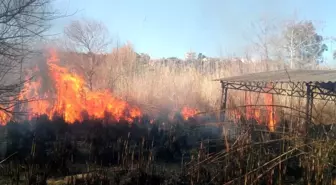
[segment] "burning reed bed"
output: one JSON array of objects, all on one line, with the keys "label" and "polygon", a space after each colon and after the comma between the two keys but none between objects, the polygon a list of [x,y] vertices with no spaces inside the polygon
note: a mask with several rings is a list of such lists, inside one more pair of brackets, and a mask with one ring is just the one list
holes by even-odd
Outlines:
[{"label": "burning reed bed", "polygon": [[[1,161],[0,173],[3,184],[308,184],[335,184],[336,141],[333,127],[320,125],[310,128],[309,142],[305,143],[307,137],[288,130],[288,120],[281,120],[272,133],[267,126],[257,124],[252,120],[240,120],[239,125],[227,123],[224,129],[199,123],[195,119],[170,121],[164,119],[156,120],[151,124],[145,119],[140,119],[132,124],[125,122],[117,122],[113,124],[103,124],[98,120],[87,121],[82,123],[68,124],[62,119],[50,120],[46,117],[41,117],[34,123],[10,123],[2,127],[4,134],[2,151],[4,160]],[[228,137],[228,129],[235,129],[235,135]]]}]

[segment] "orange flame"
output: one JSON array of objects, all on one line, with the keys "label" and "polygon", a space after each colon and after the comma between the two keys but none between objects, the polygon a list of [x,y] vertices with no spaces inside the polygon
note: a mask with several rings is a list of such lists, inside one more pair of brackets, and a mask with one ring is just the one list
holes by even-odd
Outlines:
[{"label": "orange flame", "polygon": [[2,111],[0,111],[0,121],[1,125],[7,123],[9,120],[10,122],[10,117],[7,113],[6,115],[6,112]]},{"label": "orange flame", "polygon": [[[261,117],[261,113],[260,109],[259,109],[255,107],[250,106],[246,106],[246,119],[254,119],[259,123],[263,122],[262,121]],[[245,101],[247,105],[253,105],[251,98],[251,92],[247,93],[245,93]]]},{"label": "orange flame", "polygon": [[187,120],[190,118],[195,116],[199,111],[196,109],[195,109],[188,107],[183,107],[181,111],[181,113],[184,119]]},{"label": "orange flame", "polygon": [[[37,98],[40,100],[28,102],[23,109],[29,112],[28,119],[31,119],[36,116],[46,114],[50,119],[55,115],[63,116],[64,120],[69,123],[73,123],[76,121],[83,121],[85,116],[83,116],[85,112],[88,117],[99,119],[106,118],[107,114],[112,116],[117,121],[123,119],[131,122],[135,118],[141,116],[141,112],[139,108],[135,107],[132,107],[126,102],[113,96],[109,91],[91,91],[85,87],[86,84],[83,78],[78,75],[71,73],[65,68],[58,65],[59,60],[56,51],[50,51],[50,56],[47,60],[48,72],[54,86],[54,91],[49,90],[43,93],[41,93],[43,79],[41,78],[25,84],[24,88],[20,95],[21,100],[25,99],[29,100]],[[11,118],[5,117],[2,112],[0,115],[0,120],[3,125],[5,123]]]},{"label": "orange flame", "polygon": [[[271,94],[265,94],[264,97],[264,102],[266,105],[266,114],[262,111],[260,107],[248,106],[245,107],[245,118],[248,119],[252,119],[256,120],[258,124],[260,124],[264,122],[266,122],[267,126],[268,126],[269,130],[273,132],[275,130],[275,126],[277,122],[275,115],[274,106],[272,106],[273,104],[273,95]],[[243,114],[244,113],[239,112],[239,110],[234,109],[229,111],[231,116],[232,121],[238,122]],[[255,101],[254,104],[251,100],[251,92],[246,92],[245,95],[245,101],[246,105],[253,105],[257,103]]]},{"label": "orange flame", "polygon": [[265,104],[268,106],[266,106],[268,117],[268,126],[271,132],[272,130],[272,133],[275,129],[276,119],[275,121],[273,106],[272,107],[273,102],[273,98],[272,94],[265,94]]}]

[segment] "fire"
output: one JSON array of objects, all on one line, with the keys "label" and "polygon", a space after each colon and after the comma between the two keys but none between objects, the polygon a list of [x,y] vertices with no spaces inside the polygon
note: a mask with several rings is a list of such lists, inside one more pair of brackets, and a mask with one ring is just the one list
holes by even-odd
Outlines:
[{"label": "fire", "polygon": [[[85,117],[100,119],[105,118],[108,114],[117,121],[123,119],[131,122],[135,118],[141,116],[141,112],[139,108],[131,106],[126,102],[113,96],[108,90],[100,91],[90,91],[86,86],[85,80],[81,76],[72,73],[67,69],[58,65],[59,60],[56,51],[51,51],[50,56],[47,61],[48,71],[48,75],[50,76],[54,89],[49,89],[42,93],[41,94],[41,89],[43,89],[42,83],[44,79],[40,78],[33,82],[26,83],[20,95],[20,100],[29,100],[34,99],[37,101],[32,101],[21,107],[21,111],[28,111],[28,119],[32,119],[33,117],[45,114],[51,119],[55,115],[63,116],[64,120],[69,123],[73,123],[76,121],[83,121]],[[10,118],[4,116],[0,114],[1,123],[6,123]]]},{"label": "fire", "polygon": [[[47,60],[47,73],[51,80],[48,82],[42,77],[28,83],[25,83],[24,87],[19,96],[19,100],[33,100],[19,107],[19,111],[28,112],[28,120],[40,115],[47,115],[51,120],[54,115],[62,116],[67,123],[73,123],[76,121],[82,121],[88,118],[102,119],[111,117],[118,121],[123,119],[130,122],[143,114],[138,107],[131,106],[127,102],[115,97],[112,93],[107,90],[97,91],[92,91],[86,87],[86,81],[80,76],[71,72],[66,68],[59,65],[59,59],[56,51],[52,50],[50,52],[50,56]],[[245,112],[246,119],[254,119],[259,123],[266,121],[270,131],[274,131],[276,123],[273,106],[266,106],[267,116],[266,120],[263,119],[264,115],[260,108],[258,108],[247,106]],[[196,109],[188,107],[182,107],[181,114],[185,120],[195,116],[199,111]],[[5,111],[0,111],[0,123],[4,124],[11,120],[11,115],[6,113]],[[265,104],[269,105],[273,104],[273,95],[266,94],[264,97]],[[230,111],[235,115],[236,119],[240,119],[242,114],[240,111]],[[250,96],[245,96],[245,102],[250,105],[254,105]],[[36,74],[40,72],[38,68],[36,68],[31,72]],[[51,82],[52,87],[44,87],[47,83],[49,86]],[[14,106],[11,106],[10,111],[14,111]],[[0,109],[2,108],[0,104]]]},{"label": "fire", "polygon": [[195,116],[199,111],[196,109],[195,109],[188,107],[183,107],[181,111],[181,113],[184,119],[187,120],[187,119]]},{"label": "fire", "polygon": [[269,130],[273,132],[275,130],[276,120],[274,108],[273,103],[273,95],[271,94],[265,94],[263,98],[264,99],[264,103],[266,106],[266,110],[264,111],[263,112],[262,107],[251,106],[249,105],[255,105],[256,103],[257,102],[252,102],[251,97],[251,93],[246,92],[245,95],[245,103],[250,106],[245,107],[245,114],[235,109],[229,111],[232,118],[234,121],[238,122],[240,119],[242,115],[246,115],[244,117],[249,120],[252,119],[256,120],[258,124],[260,124],[264,122],[266,123],[269,129]]},{"label": "fire", "polygon": [[[252,119],[252,118],[256,120],[259,124],[260,123],[262,122],[260,109],[259,109],[256,107],[247,106],[246,109],[246,119]],[[251,97],[251,93],[245,93],[245,101],[247,105],[252,105],[256,103],[253,103]]]},{"label": "fire", "polygon": [[7,112],[1,111],[0,112],[0,123],[6,123],[10,120],[10,116],[7,114],[5,113]]},{"label": "fire", "polygon": [[275,129],[276,119],[275,121],[273,106],[272,107],[273,102],[273,98],[272,94],[265,94],[265,103],[267,106],[266,105],[268,120],[268,126],[270,130],[270,131],[274,131]]}]

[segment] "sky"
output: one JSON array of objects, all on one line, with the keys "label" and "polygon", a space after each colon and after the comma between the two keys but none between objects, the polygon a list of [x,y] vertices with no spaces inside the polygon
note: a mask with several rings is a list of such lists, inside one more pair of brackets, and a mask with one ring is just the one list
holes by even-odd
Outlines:
[{"label": "sky", "polygon": [[[51,31],[54,33],[61,33],[64,27],[72,20],[87,18],[98,20],[103,22],[108,28],[112,38],[121,42],[130,41],[137,52],[147,53],[153,58],[171,57],[173,56],[183,58],[186,52],[192,51],[212,57],[225,56],[242,56],[245,52],[247,47],[251,42],[250,38],[255,35],[255,31],[252,29],[251,24],[263,18],[282,20],[290,19],[295,15],[300,19],[307,19],[322,22],[320,33],[326,37],[336,36],[336,21],[332,20],[336,17],[336,0],[323,0],[319,1],[313,0],[202,0],[56,0],[53,6],[61,12],[74,15],[59,19],[55,22]],[[327,57],[330,57],[331,52],[329,52]],[[332,44],[328,47],[332,49]]]}]

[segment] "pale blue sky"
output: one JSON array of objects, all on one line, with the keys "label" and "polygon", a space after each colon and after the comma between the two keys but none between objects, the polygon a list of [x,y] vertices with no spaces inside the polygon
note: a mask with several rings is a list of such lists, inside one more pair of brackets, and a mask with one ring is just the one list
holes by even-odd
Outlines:
[{"label": "pale blue sky", "polygon": [[208,56],[216,56],[234,54],[238,56],[243,54],[249,42],[246,38],[251,34],[251,23],[263,17],[275,18],[280,20],[290,18],[296,12],[299,18],[320,21],[324,23],[322,34],[325,36],[336,36],[336,0],[330,0],[228,0],[115,0],[56,0],[55,6],[63,12],[67,11],[71,13],[79,9],[79,11],[76,15],[56,21],[53,32],[62,32],[63,27],[71,20],[81,18],[93,18],[104,22],[107,26],[113,38],[118,39],[123,42],[130,41],[134,46],[136,51],[147,53],[153,58],[168,57],[172,56],[183,57],[185,52],[192,50],[196,52],[201,52]]}]

